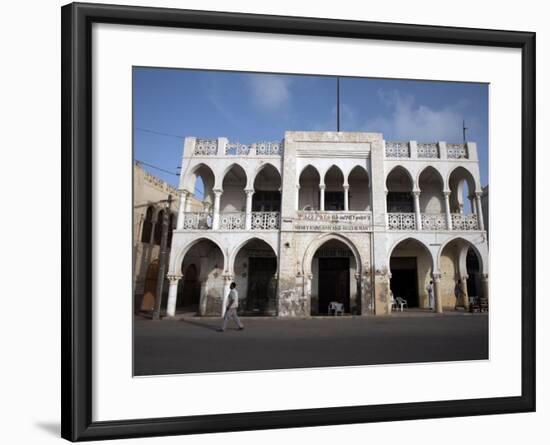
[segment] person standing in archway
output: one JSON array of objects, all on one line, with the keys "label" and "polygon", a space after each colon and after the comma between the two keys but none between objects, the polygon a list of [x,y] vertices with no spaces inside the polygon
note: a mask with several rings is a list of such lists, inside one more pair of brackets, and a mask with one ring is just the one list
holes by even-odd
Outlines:
[{"label": "person standing in archway", "polygon": [[430,281],[426,289],[428,293],[429,301],[429,309],[433,311],[435,309],[434,292],[433,281]]},{"label": "person standing in archway", "polygon": [[241,322],[237,314],[238,302],[238,293],[236,289],[236,283],[232,282],[230,285],[230,290],[228,295],[228,299],[225,313],[222,326],[219,332],[224,332],[226,328],[229,319],[233,319],[237,325],[239,330],[243,330],[244,326]]}]

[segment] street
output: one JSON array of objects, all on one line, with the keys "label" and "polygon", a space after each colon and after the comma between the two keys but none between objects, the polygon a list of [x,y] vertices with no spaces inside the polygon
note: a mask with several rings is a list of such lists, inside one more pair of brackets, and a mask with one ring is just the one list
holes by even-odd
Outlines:
[{"label": "street", "polygon": [[154,321],[140,317],[135,317],[134,362],[134,376],[169,374],[337,366],[488,359],[488,314],[473,314],[449,312],[441,315],[425,313],[400,313],[387,317],[351,317],[296,319],[258,318],[241,318],[246,328],[239,332],[232,323],[225,332],[216,332],[221,323],[221,318],[187,318],[183,320],[170,320]]}]

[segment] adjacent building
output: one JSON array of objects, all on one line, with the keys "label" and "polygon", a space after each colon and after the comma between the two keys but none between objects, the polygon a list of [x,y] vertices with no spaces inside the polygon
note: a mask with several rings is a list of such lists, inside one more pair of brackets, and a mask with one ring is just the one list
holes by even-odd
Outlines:
[{"label": "adjacent building", "polygon": [[[191,137],[185,139],[179,188],[177,224],[172,236],[168,273],[169,287],[167,314],[172,316],[179,312],[219,316],[223,312],[230,282],[236,282],[241,301],[240,310],[245,314],[306,317],[326,314],[331,302],[341,303],[346,314],[391,314],[392,296],[406,299],[409,307],[429,308],[428,288],[432,282],[435,298],[435,311],[456,307],[455,284],[459,284],[464,293],[459,305],[468,307],[468,297],[488,295],[488,247],[481,201],[482,193],[476,143],[454,144],[443,142],[385,141],[381,133],[351,132],[310,132],[288,131],[281,142],[233,143],[224,138],[208,140]],[[152,207],[148,225],[135,229],[145,240],[152,235],[156,212]],[[194,195],[198,183],[203,191],[199,201]]]}]

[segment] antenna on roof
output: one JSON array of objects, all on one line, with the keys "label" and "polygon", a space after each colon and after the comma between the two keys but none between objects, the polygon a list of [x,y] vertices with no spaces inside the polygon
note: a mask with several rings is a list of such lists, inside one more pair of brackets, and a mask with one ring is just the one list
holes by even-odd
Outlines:
[{"label": "antenna on roof", "polygon": [[462,127],[463,133],[463,142],[465,145],[466,141],[466,131],[468,128],[469,127],[465,127],[465,120],[463,120],[463,129]]}]

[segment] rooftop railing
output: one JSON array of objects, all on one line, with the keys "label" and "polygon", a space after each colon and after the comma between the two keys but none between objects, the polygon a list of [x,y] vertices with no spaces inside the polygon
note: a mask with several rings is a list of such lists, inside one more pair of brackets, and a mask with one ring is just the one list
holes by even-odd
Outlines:
[{"label": "rooftop railing", "polygon": [[468,145],[461,143],[447,143],[441,144],[437,142],[420,142],[416,143],[397,141],[386,141],[385,146],[385,154],[386,158],[392,158],[396,159],[405,158],[432,159],[442,159],[442,158],[454,160],[461,159],[469,159]]}]

